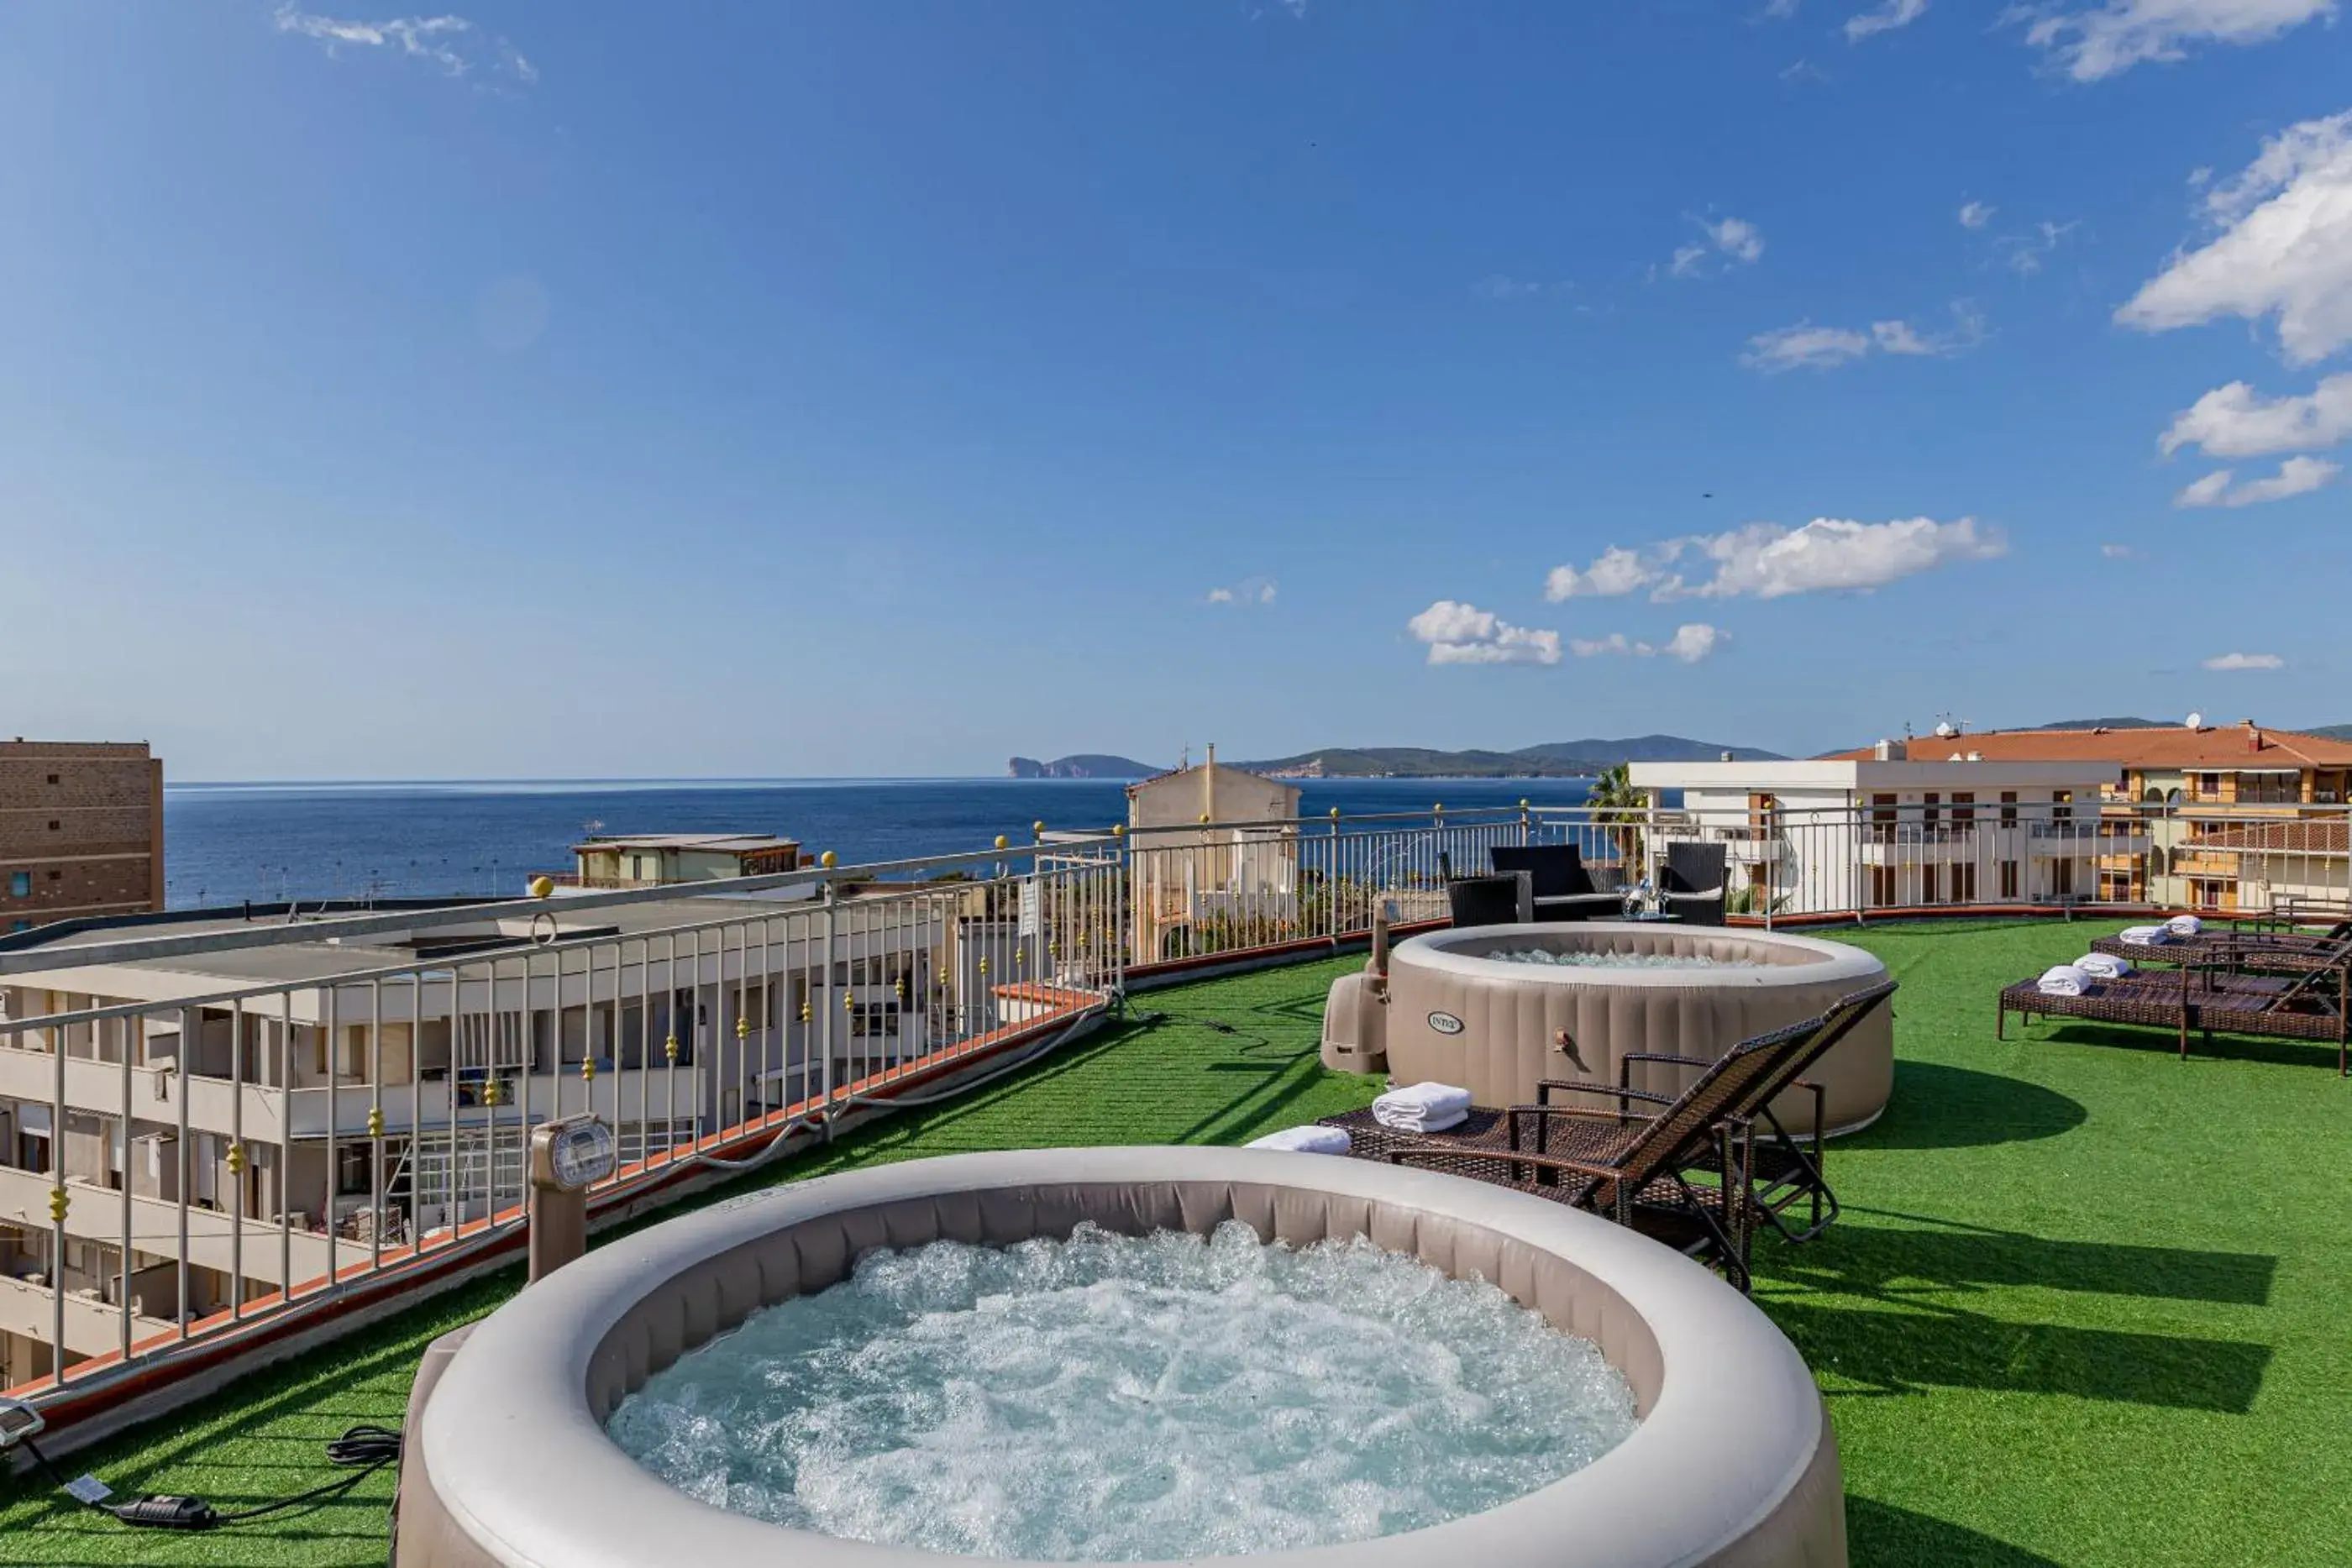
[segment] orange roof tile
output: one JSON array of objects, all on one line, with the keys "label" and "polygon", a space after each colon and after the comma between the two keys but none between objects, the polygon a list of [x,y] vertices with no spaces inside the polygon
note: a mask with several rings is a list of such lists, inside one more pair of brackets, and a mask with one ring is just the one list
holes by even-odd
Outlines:
[{"label": "orange roof tile", "polygon": [[[2190,729],[2184,727],[1966,733],[1953,737],[1919,737],[1897,743],[1896,758],[1912,761],[1943,761],[1956,753],[1977,752],[1987,761],[2110,761],[2120,769],[2265,769],[2352,767],[2352,742],[2294,732],[2237,725]],[[1826,759],[1864,761],[1874,758],[1874,748],[1867,747],[1832,754]]]}]

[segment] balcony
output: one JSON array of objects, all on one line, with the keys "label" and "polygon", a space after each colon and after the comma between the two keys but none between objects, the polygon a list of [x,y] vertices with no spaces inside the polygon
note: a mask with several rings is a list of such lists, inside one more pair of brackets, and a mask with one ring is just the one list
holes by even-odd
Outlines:
[{"label": "balcony", "polygon": [[[122,1342],[122,1314],[119,1308],[106,1301],[102,1290],[68,1290],[65,1299],[65,1343],[69,1354],[89,1357],[121,1351]],[[48,1284],[0,1274],[0,1331],[44,1343],[51,1339],[55,1325],[55,1303]],[[169,1321],[134,1313],[131,1320],[131,1338],[135,1343],[173,1332],[176,1325]]]},{"label": "balcony", "polygon": [[[134,1196],[130,1199],[130,1230],[141,1250],[161,1253],[174,1250],[184,1211],[186,1217],[190,1262],[226,1273],[241,1270],[247,1279],[285,1284],[287,1243],[289,1239],[294,1283],[325,1275],[330,1257],[326,1237],[298,1228],[288,1239],[274,1219],[244,1218],[241,1257],[236,1246],[240,1222],[222,1210]],[[120,1247],[124,1232],[124,1194],[120,1190],[68,1177],[64,1184],[70,1200],[65,1226],[68,1236]],[[0,1215],[20,1225],[47,1228],[52,1179],[47,1175],[0,1166]],[[339,1243],[338,1260],[344,1267],[367,1263],[372,1252],[365,1245]]]}]

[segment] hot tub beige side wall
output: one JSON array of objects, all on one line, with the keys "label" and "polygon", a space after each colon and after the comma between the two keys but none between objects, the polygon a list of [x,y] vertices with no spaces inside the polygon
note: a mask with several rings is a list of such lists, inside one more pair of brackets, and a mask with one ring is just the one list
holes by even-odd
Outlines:
[{"label": "hot tub beige side wall", "polygon": [[[1383,1038],[1391,1076],[1400,1083],[1433,1081],[1466,1087],[1479,1105],[1531,1104],[1539,1080],[1566,1078],[1614,1087],[1622,1057],[1644,1051],[1715,1059],[1740,1041],[1823,1013],[1843,997],[1872,982],[1847,977],[1815,984],[1797,979],[1801,967],[1774,967],[1774,984],[1759,986],[1614,984],[1588,970],[1568,984],[1461,974],[1401,962],[1392,967]],[[1864,1126],[1883,1112],[1893,1088],[1892,1008],[1880,1008],[1864,1019],[1804,1075],[1825,1089],[1824,1125],[1832,1132]],[[1680,1092],[1700,1070],[1637,1063],[1632,1086],[1670,1094]],[[1774,1106],[1791,1129],[1811,1126],[1811,1097],[1793,1091]],[[1461,1025],[1450,1033],[1432,1024],[1433,1014]]]}]

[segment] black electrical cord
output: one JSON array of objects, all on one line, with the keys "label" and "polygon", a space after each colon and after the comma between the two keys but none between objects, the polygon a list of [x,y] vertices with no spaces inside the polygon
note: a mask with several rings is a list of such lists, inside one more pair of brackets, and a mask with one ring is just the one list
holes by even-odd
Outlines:
[{"label": "black electrical cord", "polygon": [[352,1474],[297,1495],[251,1508],[222,1512],[202,1499],[165,1494],[151,1495],[123,1503],[85,1498],[68,1482],[28,1437],[22,1445],[52,1482],[87,1506],[128,1526],[201,1531],[247,1522],[298,1508],[315,1508],[338,1500],[400,1457],[402,1432],[370,1424],[356,1425],[326,1445],[327,1458],[335,1466],[353,1469]]}]

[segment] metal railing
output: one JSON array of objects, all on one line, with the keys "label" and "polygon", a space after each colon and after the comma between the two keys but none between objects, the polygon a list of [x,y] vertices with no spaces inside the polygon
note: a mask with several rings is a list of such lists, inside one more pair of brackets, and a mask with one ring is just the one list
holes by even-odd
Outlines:
[{"label": "metal railing", "polygon": [[971,853],[673,886],[418,908],[163,920],[0,946],[0,1384],[58,1401],[237,1336],[273,1332],[353,1292],[425,1289],[515,1240],[530,1125],[589,1111],[614,1125],[623,1161],[591,1201],[626,1203],[833,1132],[857,1113],[953,1092],[958,1082],[1013,1066],[1115,1006],[1130,985],[1216,963],[1280,957],[1363,936],[1382,906],[1402,925],[1446,918],[1445,877],[1481,871],[1498,844],[1570,843],[1599,887],[1654,884],[1679,843],[1720,855],[1728,911],[1764,923],[1951,908],[2188,907],[2258,915],[2291,904],[2300,918],[2352,906],[2346,809],[2311,807],[2288,822],[2200,805],[1978,804],[1970,820],[1918,808],[1496,809],[1049,833]]}]

